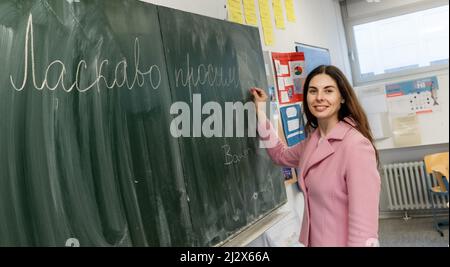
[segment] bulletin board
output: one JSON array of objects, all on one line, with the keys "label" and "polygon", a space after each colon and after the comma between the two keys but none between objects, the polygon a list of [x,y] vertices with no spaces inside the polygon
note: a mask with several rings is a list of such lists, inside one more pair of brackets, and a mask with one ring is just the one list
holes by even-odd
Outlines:
[{"label": "bulletin board", "polygon": [[367,115],[374,136],[376,147],[380,150],[404,147],[411,147],[440,144],[444,144],[449,142],[449,92],[449,86],[448,71],[443,73],[437,73],[434,75],[418,75],[399,80],[359,87],[355,87],[359,100]]},{"label": "bulletin board", "polygon": [[297,43],[295,44],[296,48],[296,52],[303,52],[305,57],[305,59],[306,75],[310,73],[312,70],[320,65],[330,65],[331,63],[331,59],[330,54],[328,49],[316,46],[309,45],[301,43]]}]

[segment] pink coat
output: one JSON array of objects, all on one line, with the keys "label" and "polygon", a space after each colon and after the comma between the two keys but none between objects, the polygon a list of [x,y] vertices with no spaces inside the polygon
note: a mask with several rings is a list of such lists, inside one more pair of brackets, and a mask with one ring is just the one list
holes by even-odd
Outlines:
[{"label": "pink coat", "polygon": [[[353,127],[354,123],[350,119],[346,119],[351,125],[343,121],[339,122],[319,144],[320,134],[316,129],[307,139],[292,147],[288,148],[278,139],[270,122],[266,121],[266,129],[263,122],[258,123],[258,131],[268,148],[271,141],[273,147],[267,149],[269,155],[276,164],[288,167],[299,168],[300,172],[298,182],[304,194],[305,200],[305,206],[300,238],[300,242],[306,246],[376,246],[378,242],[378,221],[379,209],[380,177],[377,167],[375,152],[369,140]],[[265,138],[270,135],[271,139]]]}]

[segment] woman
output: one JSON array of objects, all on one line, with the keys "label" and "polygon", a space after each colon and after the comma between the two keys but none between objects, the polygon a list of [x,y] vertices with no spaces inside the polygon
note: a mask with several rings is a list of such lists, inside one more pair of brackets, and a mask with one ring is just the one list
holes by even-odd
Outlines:
[{"label": "woman", "polygon": [[308,76],[304,85],[304,95],[303,106],[307,121],[306,129],[309,134],[307,139],[292,147],[287,147],[278,139],[264,112],[267,96],[265,92],[258,88],[250,89],[257,107],[258,125],[258,133],[268,142],[275,140],[272,144],[266,144],[268,153],[276,164],[300,169],[299,183],[304,193],[305,201],[305,207],[300,238],[300,242],[307,246],[378,246],[378,221],[380,182],[380,178],[378,170],[378,155],[374,145],[367,119],[360,105],[350,84],[343,73],[336,67],[322,65],[313,70]]}]

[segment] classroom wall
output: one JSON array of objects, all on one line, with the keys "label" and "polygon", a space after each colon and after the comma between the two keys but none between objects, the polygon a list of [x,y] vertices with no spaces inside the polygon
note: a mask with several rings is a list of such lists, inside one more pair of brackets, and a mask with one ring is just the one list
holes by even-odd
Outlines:
[{"label": "classroom wall", "polygon": [[[347,56],[347,49],[346,42],[339,3],[337,0],[295,0],[295,5],[296,23],[292,23],[285,21],[286,29],[282,30],[276,29],[273,20],[275,44],[269,47],[264,44],[263,37],[261,45],[264,51],[279,52],[295,52],[295,47],[294,43],[298,42],[316,46],[329,48],[332,63],[342,69],[351,81],[351,74],[349,62]],[[142,1],[177,9],[220,19],[227,20],[226,0],[140,0]],[[304,203],[303,196],[299,191],[296,184],[286,186],[288,200],[288,204],[299,221],[299,226],[301,223]],[[261,23],[259,17],[258,0],[255,0],[256,9],[258,20],[260,35],[262,37]],[[270,6],[273,2],[269,0]]]}]

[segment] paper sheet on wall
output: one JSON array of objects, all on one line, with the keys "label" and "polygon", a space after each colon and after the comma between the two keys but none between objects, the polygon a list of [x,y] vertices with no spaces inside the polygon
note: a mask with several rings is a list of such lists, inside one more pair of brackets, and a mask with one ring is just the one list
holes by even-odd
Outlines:
[{"label": "paper sheet on wall", "polygon": [[382,112],[384,113],[368,113],[367,116],[374,140],[378,140],[387,138],[391,136],[391,131],[389,123],[389,116],[387,112]]},{"label": "paper sheet on wall", "polygon": [[281,0],[272,0],[273,10],[274,11],[275,23],[276,27],[280,29],[285,29],[285,24],[283,10],[282,4]]},{"label": "paper sheet on wall", "polygon": [[386,99],[384,94],[380,94],[382,95],[365,96],[361,98],[360,97],[360,102],[366,113],[381,113],[386,112],[388,111]]},{"label": "paper sheet on wall", "polygon": [[299,114],[298,109],[297,109],[293,107],[288,107],[290,108],[286,108],[286,117],[289,118],[293,118],[298,116]]},{"label": "paper sheet on wall", "polygon": [[248,25],[257,26],[257,21],[255,4],[254,0],[243,0],[244,9],[244,13],[246,22]]},{"label": "paper sheet on wall", "polygon": [[274,39],[273,34],[274,36],[273,29],[273,24],[272,24],[270,11],[269,4],[268,0],[258,0],[260,13],[261,21],[264,37],[265,45],[270,46],[274,44]]},{"label": "paper sheet on wall", "polygon": [[366,113],[381,113],[388,112],[386,97],[383,86],[373,86],[375,87],[357,88],[357,92],[360,103]]},{"label": "paper sheet on wall", "polygon": [[284,80],[284,79],[285,78],[281,77],[276,78],[278,79],[278,90],[280,91],[284,91],[285,89],[285,85],[286,87]]},{"label": "paper sheet on wall", "polygon": [[285,86],[292,86],[294,85],[293,80],[291,77],[286,77],[285,76],[284,81]]},{"label": "paper sheet on wall", "polygon": [[354,88],[356,89],[359,101],[365,112],[367,116],[372,133],[375,140],[386,138],[391,135],[391,131],[389,123],[389,119],[388,110],[385,92],[383,86],[368,86],[370,87]]},{"label": "paper sheet on wall", "polygon": [[280,95],[281,97],[280,102],[284,103],[288,103],[289,101],[289,96],[287,91],[283,91],[279,93],[281,94]]},{"label": "paper sheet on wall", "polygon": [[406,114],[413,113],[417,114],[430,113],[434,111],[441,111],[441,106],[438,97],[438,89],[439,87],[437,77],[428,77],[415,80],[403,81],[403,82],[388,84],[385,87],[389,110],[390,114]]},{"label": "paper sheet on wall", "polygon": [[411,115],[394,117],[392,121],[393,133],[394,142],[395,146],[400,147],[417,145],[421,145],[421,136],[417,117],[416,113]]},{"label": "paper sheet on wall", "polygon": [[227,4],[228,9],[229,19],[230,21],[242,24],[244,23],[243,18],[242,8],[242,4],[241,0],[227,0],[228,6]]},{"label": "paper sheet on wall", "polygon": [[288,121],[288,125],[287,123],[288,129],[289,131],[293,131],[299,128],[299,120],[292,120]]},{"label": "paper sheet on wall", "polygon": [[277,82],[278,93],[279,95],[278,99],[280,104],[284,104],[293,103],[299,102],[303,100],[303,87],[304,81],[306,77],[305,66],[305,61],[304,54],[300,52],[286,53],[279,53],[273,52],[272,55],[273,61],[275,68],[275,74]]},{"label": "paper sheet on wall", "polygon": [[288,22],[295,22],[296,20],[294,4],[294,0],[285,0],[285,4],[287,19]]},{"label": "paper sheet on wall", "polygon": [[289,64],[290,77],[292,80],[292,84],[294,87],[294,92],[298,94],[302,94],[303,86],[304,82],[306,78],[305,65],[305,60],[300,60],[298,61],[290,61]]},{"label": "paper sheet on wall", "polygon": [[280,69],[279,74],[284,75],[289,75],[289,70],[288,65],[282,64],[280,64]]},{"label": "paper sheet on wall", "polygon": [[389,109],[390,114],[397,115],[412,113],[415,111],[411,110],[410,103],[409,99],[405,97],[394,97],[396,98],[391,98],[388,103]]}]

